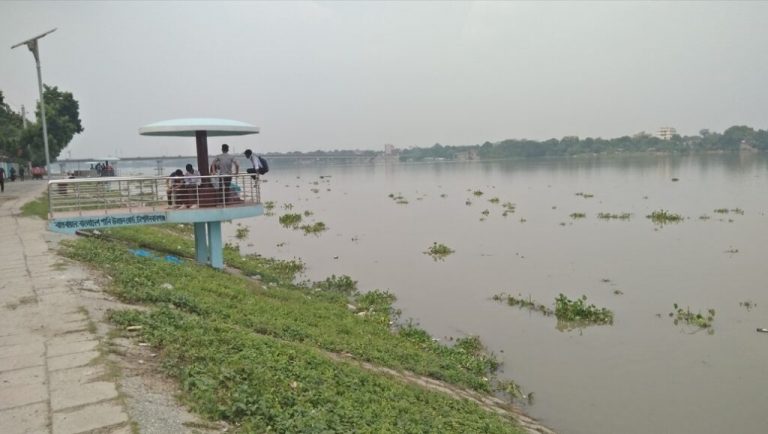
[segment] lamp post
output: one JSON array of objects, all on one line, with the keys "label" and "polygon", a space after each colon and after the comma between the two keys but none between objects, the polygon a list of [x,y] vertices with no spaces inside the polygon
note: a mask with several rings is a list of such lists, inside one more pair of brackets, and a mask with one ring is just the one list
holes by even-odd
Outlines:
[{"label": "lamp post", "polygon": [[48,141],[46,117],[41,74],[41,66],[39,58],[38,43],[39,39],[55,31],[57,29],[55,28],[44,33],[12,46],[11,50],[22,45],[26,45],[33,54],[36,62],[40,100],[40,105],[43,128],[43,136],[46,164],[46,175],[49,180],[51,175],[50,168],[50,161]]}]

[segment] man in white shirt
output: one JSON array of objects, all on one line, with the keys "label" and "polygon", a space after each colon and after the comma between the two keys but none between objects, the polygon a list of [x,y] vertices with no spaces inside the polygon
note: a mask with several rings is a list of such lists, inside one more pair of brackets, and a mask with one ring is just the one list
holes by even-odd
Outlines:
[{"label": "man in white shirt", "polygon": [[246,149],[244,153],[245,157],[249,162],[252,167],[247,168],[246,171],[252,174],[251,176],[254,180],[258,179],[260,164],[259,159],[253,153],[250,149]]}]

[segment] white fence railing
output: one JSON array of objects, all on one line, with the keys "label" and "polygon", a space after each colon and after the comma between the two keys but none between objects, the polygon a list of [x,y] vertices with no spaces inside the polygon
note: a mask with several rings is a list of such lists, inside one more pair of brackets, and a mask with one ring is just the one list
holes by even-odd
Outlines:
[{"label": "white fence railing", "polygon": [[107,214],[111,212],[141,212],[174,209],[229,207],[260,204],[260,193],[258,175],[248,174],[239,174],[228,176],[161,177],[109,177],[53,180],[48,183],[49,212],[50,217],[63,216]]}]

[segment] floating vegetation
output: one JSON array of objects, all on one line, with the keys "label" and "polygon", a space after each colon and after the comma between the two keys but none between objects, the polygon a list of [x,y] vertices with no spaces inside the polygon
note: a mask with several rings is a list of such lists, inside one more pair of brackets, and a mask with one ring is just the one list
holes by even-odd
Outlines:
[{"label": "floating vegetation", "polygon": [[439,196],[442,198],[446,198],[447,196],[447,194],[443,193]]},{"label": "floating vegetation", "polygon": [[337,276],[334,274],[322,281],[317,281],[312,283],[312,289],[330,292],[337,292],[349,296],[357,292],[357,282],[347,275],[343,275]]},{"label": "floating vegetation", "polygon": [[274,201],[266,201],[265,203],[264,201],[264,206],[265,210],[270,211],[274,209],[276,205]]},{"label": "floating vegetation", "polygon": [[235,235],[237,239],[242,240],[246,238],[248,236],[249,232],[249,228],[247,227],[239,227],[236,229],[236,233]]},{"label": "floating vegetation", "polygon": [[747,301],[739,302],[739,306],[743,307],[749,311],[753,308],[757,306],[755,303],[749,300],[745,300]]},{"label": "floating vegetation", "polygon": [[741,209],[739,208],[735,208],[730,210],[731,212],[736,214],[743,215],[744,213],[745,212]]},{"label": "floating vegetation", "polygon": [[283,209],[288,210],[294,209],[293,208],[293,204],[291,203],[286,203],[283,205]]},{"label": "floating vegetation", "polygon": [[520,223],[524,223],[528,221],[524,218],[522,218],[518,221],[520,221]]},{"label": "floating vegetation", "polygon": [[307,210],[302,214],[306,217],[309,217],[313,215],[313,212],[308,210]]},{"label": "floating vegetation", "polygon": [[581,192],[579,192],[575,193],[576,196],[580,196],[584,198],[593,198],[594,196],[594,194]]},{"label": "floating vegetation", "polygon": [[533,301],[530,295],[527,299],[521,297],[516,297],[502,293],[496,294],[491,298],[495,301],[504,302],[510,306],[515,306],[521,309],[538,312],[546,316],[550,316],[554,314],[554,311],[550,308],[540,303]]},{"label": "floating vegetation", "polygon": [[484,216],[488,216],[490,213],[491,212],[487,209],[484,210],[480,213],[484,215]]},{"label": "floating vegetation", "polygon": [[485,193],[480,190],[476,190],[472,192],[474,193],[473,194],[478,197],[483,195]]},{"label": "floating vegetation", "polygon": [[672,223],[678,223],[684,220],[682,216],[662,209],[662,210],[655,211],[645,217],[650,219],[653,223],[661,225]]},{"label": "floating vegetation", "polygon": [[387,196],[396,202],[394,203],[401,204],[407,204],[409,203],[407,199],[399,193],[396,195],[391,193]]},{"label": "floating vegetation", "polygon": [[631,217],[631,213],[627,213],[625,212],[617,214],[618,213],[600,212],[597,216],[599,219],[608,220],[616,219],[621,220],[629,220]]},{"label": "floating vegetation", "polygon": [[691,312],[689,306],[685,309],[681,308],[676,302],[673,305],[675,311],[669,313],[669,317],[674,318],[674,324],[684,323],[701,329],[707,329],[709,334],[714,334],[712,327],[715,315],[715,309],[708,309],[706,316],[700,313],[701,312],[695,313]]},{"label": "floating vegetation", "polygon": [[320,190],[316,188],[313,188],[309,190],[312,191],[310,192],[317,194],[318,194]]},{"label": "floating vegetation", "polygon": [[579,219],[586,218],[586,213],[580,212],[575,212],[568,215],[573,219]]},{"label": "floating vegetation", "polygon": [[730,249],[724,251],[724,253],[733,254],[739,253],[739,250],[734,248],[730,248]]},{"label": "floating vegetation", "polygon": [[617,289],[612,292],[616,295],[622,295],[625,293],[622,290],[618,289]]},{"label": "floating vegetation", "polygon": [[559,225],[562,226],[566,226],[566,223],[564,222],[560,222]]},{"label": "floating vegetation", "polygon": [[276,244],[276,247],[280,248],[285,246],[286,244],[286,242],[281,242]]},{"label": "floating vegetation", "polygon": [[288,213],[290,214],[285,214],[279,217],[279,223],[285,227],[291,228],[295,228],[301,223],[302,219],[302,214],[296,214]]},{"label": "floating vegetation", "polygon": [[611,281],[611,279],[607,278],[601,278],[600,282],[601,281],[603,283],[610,283]]},{"label": "floating vegetation", "polygon": [[300,226],[300,227],[304,232],[305,235],[312,234],[318,234],[328,229],[324,222],[316,222],[312,224]]},{"label": "floating vegetation", "polygon": [[468,199],[465,201],[465,205],[470,206],[472,205],[472,202]]},{"label": "floating vegetation", "polygon": [[679,178],[675,177],[671,178],[671,181],[674,182],[678,182],[679,180]]},{"label": "floating vegetation", "polygon": [[720,214],[727,214],[729,213],[729,209],[725,208],[717,208],[719,209],[715,209],[713,212]]},{"label": "floating vegetation", "polygon": [[495,204],[500,202],[499,198],[498,197],[494,197],[490,199],[489,200],[490,203],[494,203]]},{"label": "floating vegetation", "polygon": [[705,214],[704,214],[700,216],[699,215],[699,220],[709,220],[710,218],[711,217]]},{"label": "floating vegetation", "polygon": [[534,397],[534,393],[532,392],[525,394],[522,389],[520,385],[511,380],[502,380],[497,383],[494,388],[496,391],[501,392],[509,396],[511,401],[518,400],[525,400],[529,405],[533,404]]},{"label": "floating vegetation", "polygon": [[433,257],[434,260],[442,260],[447,256],[455,252],[454,250],[443,244],[435,242],[433,242],[433,245],[428,248],[424,253]]},{"label": "floating vegetation", "polygon": [[573,300],[561,293],[555,300],[555,316],[561,321],[579,324],[613,324],[613,314],[608,308],[599,308],[592,304],[587,304],[587,299],[586,295]]}]

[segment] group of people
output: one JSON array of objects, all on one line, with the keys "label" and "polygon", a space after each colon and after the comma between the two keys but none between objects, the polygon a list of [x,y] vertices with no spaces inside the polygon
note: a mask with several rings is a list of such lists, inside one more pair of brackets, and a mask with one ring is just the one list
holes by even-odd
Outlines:
[{"label": "group of people", "polygon": [[[218,175],[218,178],[211,178],[211,185],[217,193],[217,202],[233,203],[242,201],[238,194],[239,186],[232,186],[232,176],[240,173],[240,166],[235,156],[229,153],[229,147],[226,143],[221,146],[222,153],[217,156],[210,165],[209,170],[211,175]],[[167,184],[167,196],[169,205],[178,208],[199,205],[199,188],[203,182],[199,171],[191,164],[187,164],[184,171],[179,169],[170,174]],[[263,173],[263,168],[258,158],[251,150],[247,149],[244,154],[251,167],[247,168],[246,172],[251,174],[252,179],[257,180],[259,173]]]},{"label": "group of people", "polygon": [[[6,173],[4,168],[0,167],[0,192],[4,192],[4,186],[6,178]],[[17,178],[17,172],[15,166],[10,166],[7,177],[9,178],[11,182],[15,182]],[[23,165],[19,165],[18,174],[18,178],[20,181],[24,181],[25,175],[25,169]]]},{"label": "group of people", "polygon": [[115,174],[114,167],[108,163],[110,162],[105,160],[104,164],[98,162],[94,167],[92,164],[91,168],[95,170],[99,176],[114,176]]}]

